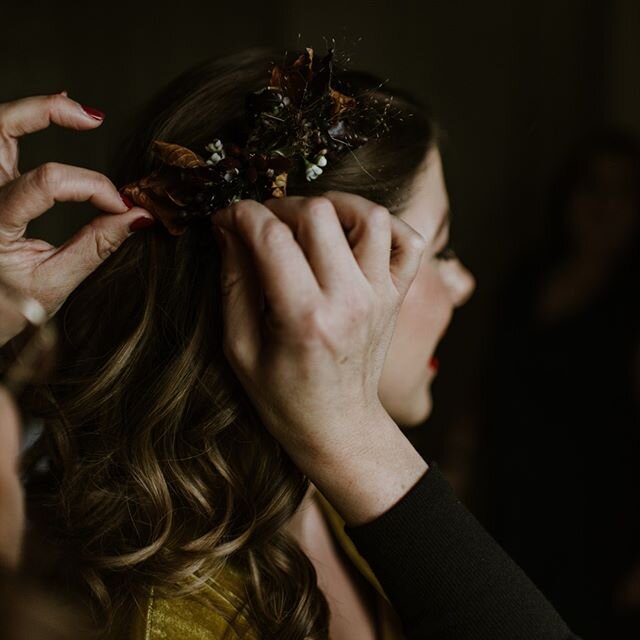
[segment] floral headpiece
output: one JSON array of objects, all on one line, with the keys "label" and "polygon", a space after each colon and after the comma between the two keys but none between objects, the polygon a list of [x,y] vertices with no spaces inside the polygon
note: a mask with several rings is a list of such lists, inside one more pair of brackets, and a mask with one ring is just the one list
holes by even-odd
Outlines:
[{"label": "floral headpiece", "polygon": [[286,196],[288,177],[295,171],[303,171],[307,181],[315,180],[329,163],[367,142],[361,104],[357,98],[343,94],[332,87],[333,50],[320,60],[316,59],[312,49],[308,48],[290,66],[273,65],[268,86],[248,96],[246,102],[247,132],[243,140],[214,140],[203,149],[208,153],[204,157],[185,147],[157,140],[153,141],[153,150],[161,162],[161,166],[148,176],[125,186],[122,190],[134,203],[149,210],[173,236],[182,234],[191,221],[211,214],[239,200],[249,198],[259,201]]}]

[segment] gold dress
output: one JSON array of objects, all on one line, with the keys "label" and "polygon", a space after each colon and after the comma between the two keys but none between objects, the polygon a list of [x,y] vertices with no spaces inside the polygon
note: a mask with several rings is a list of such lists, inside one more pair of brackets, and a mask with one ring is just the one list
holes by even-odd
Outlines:
[{"label": "gold dress", "polygon": [[[235,569],[228,567],[215,579],[207,579],[202,589],[186,597],[174,598],[162,598],[151,596],[143,606],[132,624],[129,640],[235,640],[239,639],[256,640],[259,636],[240,611],[242,607],[243,578]],[[377,620],[377,640],[402,640],[400,621],[391,606],[381,586],[364,558],[359,554],[351,540],[343,530],[344,522],[340,516],[318,491],[313,497],[319,504],[336,542],[356,568],[369,584],[375,597]]]}]

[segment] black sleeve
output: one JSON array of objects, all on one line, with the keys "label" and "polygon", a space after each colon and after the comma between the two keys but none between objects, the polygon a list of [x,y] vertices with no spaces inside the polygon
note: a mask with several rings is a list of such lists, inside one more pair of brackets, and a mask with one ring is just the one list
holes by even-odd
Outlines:
[{"label": "black sleeve", "polygon": [[368,562],[401,620],[407,640],[427,639],[448,640],[577,640],[549,602],[455,496],[452,489],[434,464],[399,502],[372,522],[354,527],[345,526],[345,531]]}]

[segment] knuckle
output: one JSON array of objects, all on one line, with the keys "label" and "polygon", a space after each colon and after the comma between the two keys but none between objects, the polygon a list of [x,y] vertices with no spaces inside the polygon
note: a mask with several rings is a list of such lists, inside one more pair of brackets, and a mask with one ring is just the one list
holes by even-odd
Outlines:
[{"label": "knuckle", "polygon": [[94,185],[96,190],[109,190],[118,191],[113,183],[108,177],[101,173],[96,171],[91,171],[86,175],[94,181]]},{"label": "knuckle", "polygon": [[47,162],[37,167],[33,172],[33,179],[37,188],[46,192],[50,192],[54,190],[60,182],[62,175],[62,165],[55,162]]},{"label": "knuckle", "polygon": [[38,117],[44,125],[45,121],[47,127],[52,121],[53,123],[54,118],[61,118],[70,111],[68,101],[62,94],[55,94],[37,98]]},{"label": "knuckle", "polygon": [[345,304],[343,300],[339,305],[326,308],[321,305],[314,305],[300,311],[296,324],[296,334],[299,344],[312,351],[320,345],[331,350],[349,348],[356,336],[361,335],[363,329],[370,320],[374,305],[364,296],[358,296],[358,300],[352,303],[351,299]]},{"label": "knuckle", "polygon": [[225,222],[245,235],[251,234],[260,218],[256,209],[256,203],[249,200],[242,200],[232,204],[226,209],[217,214],[219,216],[218,220],[224,224]]},{"label": "knuckle", "polygon": [[82,169],[83,172],[89,180],[93,180],[95,184],[98,188],[102,188],[106,187],[117,191],[116,187],[110,179],[106,176],[98,171],[94,171],[91,169]]},{"label": "knuckle", "polygon": [[302,311],[300,315],[299,328],[303,338],[310,341],[324,335],[325,331],[326,323],[325,315],[322,309],[314,306]]},{"label": "knuckle", "polygon": [[335,215],[333,204],[328,198],[321,196],[315,196],[306,200],[302,210],[305,215],[317,217],[318,216],[323,216],[327,217]]},{"label": "knuckle", "polygon": [[103,261],[105,260],[116,251],[119,245],[116,238],[105,230],[99,223],[93,223],[93,231],[94,247],[96,255]]},{"label": "knuckle", "polygon": [[264,224],[261,233],[262,241],[266,246],[277,245],[285,241],[293,238],[293,234],[290,228],[285,224],[275,218],[270,218]]},{"label": "knuckle", "polygon": [[384,231],[390,230],[391,224],[389,210],[380,205],[373,205],[368,211],[366,217],[367,224],[374,229]]},{"label": "knuckle", "polygon": [[250,203],[245,200],[241,200],[232,204],[228,207],[229,215],[235,222],[239,222],[244,219],[250,216],[251,211],[251,207]]},{"label": "knuckle", "polygon": [[66,104],[64,96],[61,94],[53,94],[51,95],[47,95],[44,102],[45,108],[50,114],[62,108]]}]

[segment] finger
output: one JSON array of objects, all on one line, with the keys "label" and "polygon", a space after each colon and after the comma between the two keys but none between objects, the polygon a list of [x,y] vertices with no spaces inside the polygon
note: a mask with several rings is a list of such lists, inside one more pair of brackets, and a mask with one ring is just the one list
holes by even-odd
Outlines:
[{"label": "finger", "polygon": [[120,196],[117,189],[107,177],[95,171],[73,166],[50,162],[42,165],[26,173],[0,188],[0,231],[8,235],[23,234],[28,222],[40,216],[57,202],[70,201],[87,201],[101,210],[114,213],[123,213],[129,209]]},{"label": "finger", "polygon": [[[125,213],[114,215],[100,215],[79,230],[73,237],[60,247],[44,262],[39,267],[41,278],[66,297],[74,289],[105,260],[118,249],[121,245],[135,230],[154,224],[154,219],[148,211],[135,206]],[[139,220],[149,220],[143,225]]]},{"label": "finger", "polygon": [[385,284],[389,282],[389,259],[392,241],[391,236],[391,215],[387,209],[360,196],[334,191],[325,193],[324,197],[332,202],[345,231],[354,256],[366,278],[372,283]]},{"label": "finger", "polygon": [[265,297],[277,319],[285,323],[287,319],[297,320],[300,313],[305,313],[318,298],[320,294],[318,283],[308,262],[299,244],[295,241],[292,231],[268,208],[254,201],[244,200],[214,214],[211,222],[233,233],[246,244],[256,265]]},{"label": "finger", "polygon": [[67,128],[81,130],[97,128],[103,121],[105,116],[94,109],[87,110],[79,103],[63,94],[53,94],[28,97],[5,103],[0,103],[0,141],[4,138],[15,138],[47,128],[52,123]]},{"label": "finger", "polygon": [[223,311],[223,342],[225,346],[226,354],[230,361],[241,365],[241,370],[246,369],[252,370],[255,366],[261,345],[261,337],[260,324],[261,320],[262,294],[258,282],[258,275],[249,249],[232,233],[219,227],[216,230],[222,251],[221,270],[221,288]]},{"label": "finger", "polygon": [[281,199],[272,199],[263,203],[293,230],[296,239],[305,252],[307,258],[322,289],[329,290],[348,285],[353,274],[362,275],[348,242],[337,213],[331,201],[325,198],[288,197]]},{"label": "finger", "polygon": [[418,271],[426,245],[424,237],[399,217],[391,215],[391,227],[392,245],[389,270],[393,282],[402,298],[405,296]]}]

